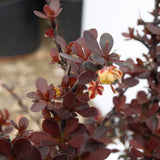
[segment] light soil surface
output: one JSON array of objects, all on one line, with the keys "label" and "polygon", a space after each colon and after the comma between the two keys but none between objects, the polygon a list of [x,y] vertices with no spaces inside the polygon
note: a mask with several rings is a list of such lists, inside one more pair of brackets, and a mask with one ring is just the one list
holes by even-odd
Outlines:
[{"label": "light soil surface", "polygon": [[[19,105],[17,100],[4,88],[3,89],[2,84],[6,85],[10,88],[14,87],[13,91],[22,99],[23,104],[27,106],[28,110],[30,110],[30,106],[32,105],[32,100],[26,97],[26,94],[31,91],[36,91],[35,84],[35,82],[38,77],[42,77],[46,79],[49,84],[52,83],[57,86],[61,81],[61,77],[63,76],[63,72],[62,70],[58,65],[54,64],[49,64],[51,60],[50,53],[50,48],[52,48],[53,47],[49,44],[50,45],[42,45],[33,53],[25,55],[26,56],[14,57],[4,58],[0,57],[0,109],[1,109],[5,108],[9,110],[10,114],[12,120],[17,121],[17,117],[23,116],[27,116],[30,120],[32,118],[31,117],[25,114],[23,110]],[[30,124],[31,128],[33,128],[33,124],[35,124],[33,129],[40,129],[37,125],[33,120]],[[31,112],[32,116],[39,118],[39,117],[39,113],[32,113]],[[43,118],[41,117],[40,117],[41,120]]]}]

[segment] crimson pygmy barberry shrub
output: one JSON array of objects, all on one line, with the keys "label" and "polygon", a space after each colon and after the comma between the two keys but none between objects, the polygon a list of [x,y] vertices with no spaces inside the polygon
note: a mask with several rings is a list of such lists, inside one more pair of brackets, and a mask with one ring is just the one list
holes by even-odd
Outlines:
[{"label": "crimson pygmy barberry shrub", "polygon": [[[154,18],[153,22],[146,22],[140,19],[137,24],[144,26],[143,34],[135,33],[133,28],[129,28],[129,33],[123,33],[124,36],[130,39],[138,40],[148,48],[148,53],[143,55],[146,60],[137,59],[135,63],[131,58],[125,61],[121,61],[117,53],[111,51],[113,44],[113,39],[111,35],[107,33],[101,34],[99,44],[97,41],[97,33],[96,29],[92,29],[84,31],[82,36],[76,40],[66,44],[65,40],[58,33],[58,27],[56,19],[62,10],[59,0],[47,0],[48,4],[44,5],[43,12],[34,11],[35,15],[41,18],[49,20],[51,27],[46,31],[45,36],[53,39],[55,46],[51,51],[51,65],[59,65],[64,71],[64,75],[59,85],[49,84],[43,77],[36,79],[36,91],[28,92],[27,97],[33,99],[33,103],[31,107],[31,112],[41,112],[43,117],[40,131],[28,130],[29,121],[26,117],[21,117],[17,124],[13,121],[8,122],[9,116],[8,110],[0,111],[0,159],[7,160],[100,160],[104,160],[113,152],[119,152],[118,146],[114,149],[108,149],[107,145],[114,142],[114,138],[118,138],[127,148],[120,157],[124,159],[152,159],[156,160],[160,159],[160,116],[159,111],[160,89],[160,75],[159,71],[160,59],[160,50],[159,46],[160,38],[159,18],[160,14],[159,0],[155,0],[155,9],[151,13]],[[114,108],[104,118],[96,107],[90,106],[89,101],[98,95],[102,95],[104,89],[102,84],[110,85],[113,92],[118,94],[113,99]],[[148,92],[140,91],[137,92],[137,97],[133,99],[130,103],[126,103],[126,97],[125,92],[139,83],[140,79],[146,79],[148,82]],[[17,131],[16,136],[12,139],[7,135],[11,130],[8,125],[11,124]],[[10,91],[20,103],[21,101],[10,89]],[[117,89],[113,84],[118,84]],[[80,121],[80,115],[84,120]]]}]

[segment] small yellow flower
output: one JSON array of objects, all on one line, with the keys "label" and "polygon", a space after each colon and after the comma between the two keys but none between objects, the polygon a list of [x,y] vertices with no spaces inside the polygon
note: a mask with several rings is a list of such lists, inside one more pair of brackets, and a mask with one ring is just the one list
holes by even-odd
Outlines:
[{"label": "small yellow flower", "polygon": [[106,84],[110,84],[114,83],[115,80],[119,80],[122,76],[122,72],[118,69],[116,68],[118,67],[116,67],[112,65],[112,66],[107,67],[102,69],[98,71],[98,81],[101,83]]},{"label": "small yellow flower", "polygon": [[59,87],[54,87],[54,89],[56,93],[56,97],[58,97],[62,95],[62,92],[61,92]]}]

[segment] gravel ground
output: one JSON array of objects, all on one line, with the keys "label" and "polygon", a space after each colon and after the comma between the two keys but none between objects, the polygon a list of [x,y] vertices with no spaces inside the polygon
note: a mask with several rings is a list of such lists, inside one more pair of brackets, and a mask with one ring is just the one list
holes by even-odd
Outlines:
[{"label": "gravel ground", "polygon": [[[42,77],[46,79],[48,83],[52,83],[56,85],[57,85],[60,80],[61,75],[63,75],[63,71],[57,65],[49,64],[50,60],[50,52],[51,44],[48,45],[44,44],[46,45],[42,45],[33,53],[29,54],[25,56],[10,58],[0,58],[0,109],[7,108],[11,114],[11,119],[17,121],[17,117],[22,116],[27,116],[19,106],[18,101],[14,99],[9,92],[4,88],[3,89],[2,84],[6,84],[9,88],[14,87],[14,93],[16,93],[22,100],[22,101],[28,108],[29,109],[32,103],[32,100],[27,98],[26,94],[31,91],[35,91],[35,82],[38,77]],[[35,114],[31,113],[34,116],[39,114]],[[29,116],[26,117],[30,118]]]}]

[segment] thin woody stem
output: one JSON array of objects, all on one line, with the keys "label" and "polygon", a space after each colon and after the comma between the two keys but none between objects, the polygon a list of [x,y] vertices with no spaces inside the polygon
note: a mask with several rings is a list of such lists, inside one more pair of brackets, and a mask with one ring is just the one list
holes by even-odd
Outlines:
[{"label": "thin woody stem", "polygon": [[22,110],[30,116],[38,125],[39,127],[40,124],[40,120],[39,122],[38,118],[36,118],[33,116],[32,115],[28,110],[28,106],[24,105],[21,98],[15,93],[14,93],[12,88],[10,88],[5,84],[3,84],[2,87],[4,87],[13,97],[14,98],[16,99],[18,103]]},{"label": "thin woody stem", "polygon": [[[53,29],[54,35],[55,37],[59,35],[56,27],[56,21],[54,20],[55,21],[51,21],[51,25]],[[67,66],[67,60],[65,59],[61,56],[60,55],[61,59],[61,65],[64,70],[66,70]],[[57,43],[55,39],[54,40],[54,41],[59,53],[63,52],[62,51],[62,50],[61,46]]]}]

